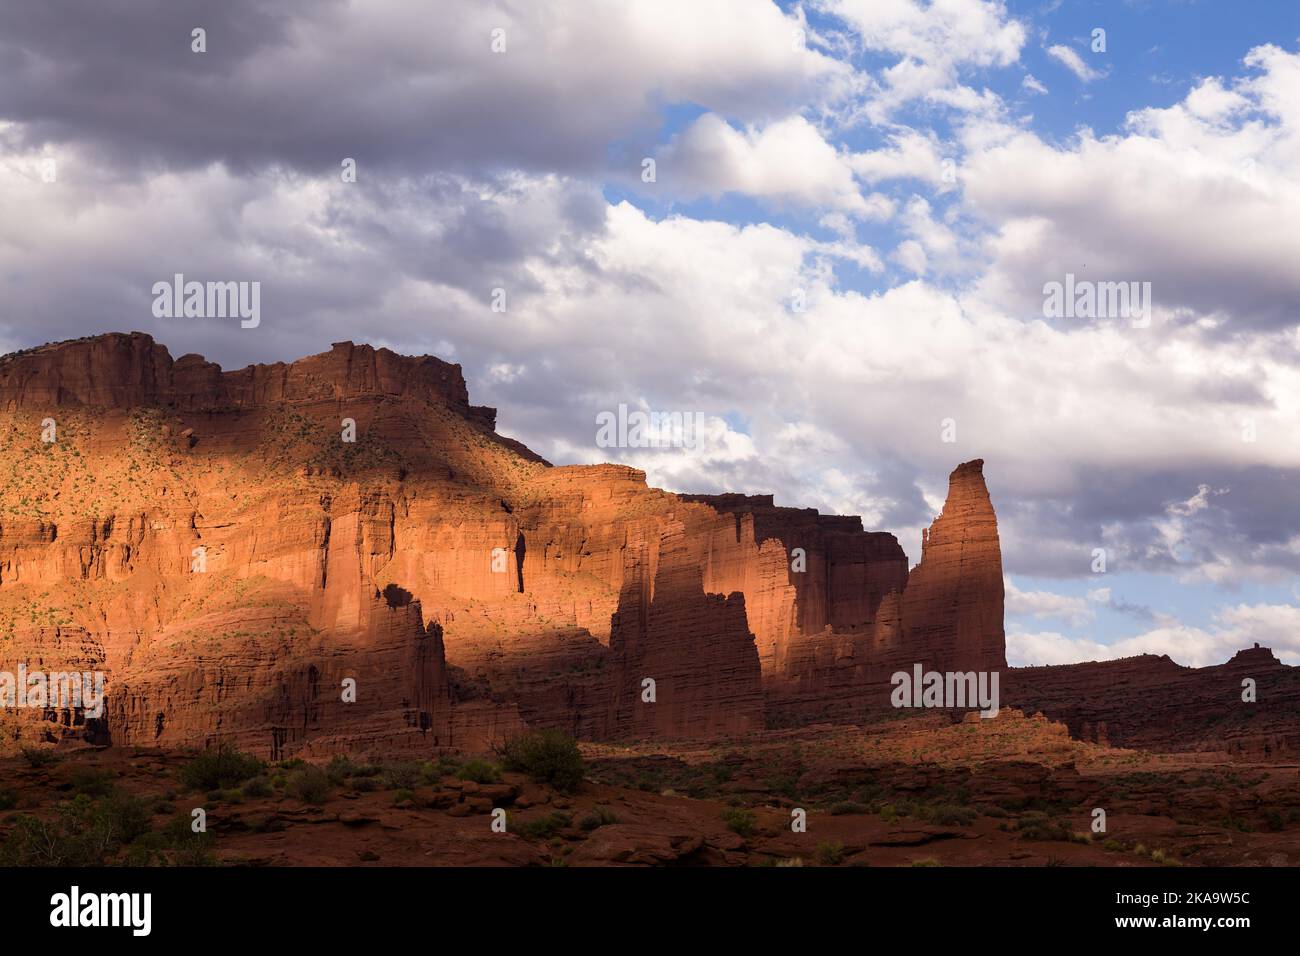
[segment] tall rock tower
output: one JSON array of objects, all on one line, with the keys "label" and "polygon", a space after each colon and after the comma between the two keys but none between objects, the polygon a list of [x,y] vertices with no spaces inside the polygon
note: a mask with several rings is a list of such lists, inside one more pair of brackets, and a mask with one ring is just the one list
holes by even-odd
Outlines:
[{"label": "tall rock tower", "polygon": [[936,669],[946,671],[990,670],[1005,668],[1004,599],[1003,573],[996,517],[984,480],[982,459],[961,464],[950,474],[948,495],[942,511],[924,534],[921,561],[911,572],[901,598],[898,647],[894,650]]}]

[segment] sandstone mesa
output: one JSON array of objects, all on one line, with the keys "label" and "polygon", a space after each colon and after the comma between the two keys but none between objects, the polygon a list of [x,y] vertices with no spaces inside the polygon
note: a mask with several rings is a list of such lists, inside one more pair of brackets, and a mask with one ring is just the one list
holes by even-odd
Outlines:
[{"label": "sandstone mesa", "polygon": [[[0,359],[0,667],[107,672],[106,713],[96,720],[76,710],[0,711],[0,748],[66,737],[117,745],[184,748],[224,739],[268,758],[380,751],[482,750],[528,727],[557,726],[587,741],[707,737],[819,722],[860,723],[889,708],[890,673],[911,669],[1003,672],[1003,701],[1063,720],[1075,736],[1101,743],[1283,755],[1300,746],[1300,679],[1265,649],[1244,652],[1230,664],[1196,671],[1156,657],[1054,668],[1006,668],[998,523],[978,459],[953,470],[943,511],[924,535],[921,561],[912,569],[893,534],[863,530],[861,519],[775,505],[771,496],[673,494],[646,486],[644,473],[622,465],[555,466],[495,431],[495,409],[472,405],[459,365],[346,343],[298,361],[226,371],[194,354],[175,359],[147,334],[111,334],[35,348]],[[1244,671],[1260,682],[1261,707],[1250,719],[1231,704]],[[355,420],[356,443],[339,440],[342,420]],[[804,571],[790,569],[796,547],[807,555]],[[355,702],[343,702],[340,687],[355,680]],[[646,678],[654,679],[655,703],[641,697]],[[41,441],[51,420],[58,438]]]}]

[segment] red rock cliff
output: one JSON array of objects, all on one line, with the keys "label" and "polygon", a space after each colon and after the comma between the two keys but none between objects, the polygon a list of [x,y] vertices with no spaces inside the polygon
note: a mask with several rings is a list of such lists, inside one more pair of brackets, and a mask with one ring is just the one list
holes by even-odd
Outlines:
[{"label": "red rock cliff", "polygon": [[838,562],[842,580],[847,571],[852,611],[813,620],[790,641],[790,649],[770,680],[769,718],[783,725],[815,719],[862,719],[867,712],[888,707],[891,674],[919,663],[929,671],[1000,671],[1006,667],[1003,621],[1004,586],[996,517],[984,482],[981,459],[959,465],[950,475],[948,495],[942,513],[923,534],[921,562],[908,574],[904,554],[891,535],[838,536],[836,550],[842,555],[846,547],[855,557],[846,565]]},{"label": "red rock cliff", "polygon": [[247,408],[266,404],[382,395],[436,401],[469,411],[468,394],[460,367],[429,356],[414,358],[349,342],[337,343],[327,352],[288,364],[255,365],[228,372],[192,353],[173,362],[167,349],[144,333],[112,334],[53,344],[5,356],[0,362],[0,407],[10,411],[33,408],[45,411],[68,405],[103,409],[166,405],[187,409]]},{"label": "red rock cliff", "polygon": [[[863,708],[881,669],[896,654],[964,666],[1000,664],[1002,589],[995,520],[976,463],[958,468],[946,510],[931,531],[925,557],[912,575],[893,535],[864,532],[858,520],[775,506],[770,497],[681,497],[646,487],[644,473],[618,465],[551,467],[519,444],[495,435],[493,410],[470,406],[459,366],[345,343],[300,361],[225,372],[195,355],[175,360],[148,336],[133,332],[46,346],[0,359],[0,636],[0,670],[26,663],[102,669],[108,674],[108,715],[88,723],[80,713],[0,714],[5,740],[72,733],[120,743],[173,746],[227,737],[267,755],[363,750],[480,749],[529,725],[559,725],[587,739],[744,733],[772,721],[849,717]],[[44,420],[57,423],[57,440],[42,441]],[[344,681],[356,681],[356,700],[343,700]],[[355,441],[343,440],[347,419],[355,421]]]}]

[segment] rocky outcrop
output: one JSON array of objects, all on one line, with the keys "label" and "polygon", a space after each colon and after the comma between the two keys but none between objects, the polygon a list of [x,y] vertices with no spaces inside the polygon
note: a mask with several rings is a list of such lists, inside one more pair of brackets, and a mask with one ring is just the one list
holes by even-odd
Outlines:
[{"label": "rocky outcrop", "polygon": [[606,735],[630,737],[711,735],[755,731],[764,726],[758,655],[747,623],[745,599],[738,592],[727,596],[705,592],[699,559],[685,523],[676,522],[650,542],[642,537],[625,550],[626,569],[617,612],[613,617],[610,648],[613,664]]},{"label": "rocky outcrop", "polygon": [[922,564],[909,576],[905,555],[892,534],[864,531],[859,520],[776,506],[770,496],[678,496],[647,487],[644,473],[621,465],[554,467],[494,431],[494,410],[471,406],[459,366],[345,343],[300,361],[225,371],[193,354],[176,359],[147,336],[132,332],[46,346],[0,359],[0,635],[1,662],[34,659],[94,664],[108,674],[109,712],[93,725],[74,714],[0,721],[9,740],[72,733],[136,745],[177,746],[227,737],[266,755],[363,750],[482,749],[529,726],[560,726],[585,739],[745,734],[772,722],[852,718],[885,697],[877,689],[895,659],[972,667],[1001,665],[1001,582],[995,518],[976,462],[955,471],[948,505],[929,533]]},{"label": "rocky outcrop", "polygon": [[[1006,669],[1002,623],[1003,583],[996,517],[978,459],[955,468],[942,512],[923,535],[921,560],[913,570],[892,534],[864,530],[859,519],[777,506],[771,496],[675,495],[647,487],[644,473],[622,465],[552,467],[518,443],[495,435],[493,410],[471,406],[459,366],[345,343],[301,361],[225,371],[195,355],[173,359],[147,336],[134,332],[42,347],[0,359],[0,670],[102,671],[109,701],[101,717],[59,706],[0,711],[0,750],[43,737],[173,748],[226,738],[263,755],[482,750],[531,726],[559,726],[584,739],[625,739],[729,735],[816,721],[860,721],[889,706],[890,676],[895,670],[1001,671],[1003,705],[1044,712],[1086,741],[1159,749],[1215,749],[1270,759],[1294,753],[1300,742],[1300,674],[1258,647],[1217,668],[1189,669],[1157,657],[1059,667]],[[1257,682],[1257,703],[1241,701],[1243,679]]]},{"label": "rocky outcrop", "polygon": [[685,500],[699,502],[733,517],[734,523],[724,522],[706,565],[706,588],[719,592],[734,590],[744,593],[765,674],[773,680],[787,679],[812,670],[827,631],[861,635],[857,644],[865,650],[882,600],[890,593],[902,590],[908,578],[906,556],[892,533],[864,531],[859,517],[823,516],[814,510],[776,507],[771,496],[718,495],[714,496],[683,496]]},{"label": "rocky outcrop", "polygon": [[379,395],[441,402],[486,419],[494,418],[492,409],[471,409],[461,368],[429,356],[414,358],[349,342],[337,343],[327,352],[289,364],[254,365],[228,372],[192,353],[173,361],[168,350],[144,333],[115,333],[25,350],[0,359],[0,408],[12,411],[34,408],[46,412],[67,405],[104,409],[168,405],[191,410],[245,408],[276,403],[350,398]]},{"label": "rocky outcrop", "polygon": [[832,577],[845,582],[853,601],[828,619],[814,620],[821,630],[801,629],[770,679],[769,716],[773,723],[788,725],[815,719],[863,719],[869,712],[889,707],[890,675],[920,663],[925,670],[991,672],[1006,669],[1003,617],[1004,587],[996,518],[983,477],[982,459],[961,464],[950,474],[948,495],[942,512],[923,534],[921,562],[908,574],[904,555],[892,535],[845,535],[842,523],[833,541],[838,561],[831,561]]},{"label": "rocky outcrop", "polygon": [[878,648],[882,653],[917,662],[939,671],[999,670],[1006,667],[1003,621],[1004,583],[996,517],[983,477],[983,460],[976,460],[959,465],[950,475],[948,495],[942,512],[923,535],[921,561],[909,576],[901,600],[897,638],[882,641]]}]

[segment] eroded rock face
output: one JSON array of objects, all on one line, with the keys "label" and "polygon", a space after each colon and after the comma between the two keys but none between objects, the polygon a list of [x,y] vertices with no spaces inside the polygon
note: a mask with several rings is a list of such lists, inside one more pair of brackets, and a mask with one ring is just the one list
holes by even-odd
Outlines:
[{"label": "eroded rock face", "polygon": [[[28,667],[94,669],[108,673],[108,711],[100,721],[51,709],[0,714],[10,740],[70,731],[121,744],[178,746],[225,738],[265,755],[374,749],[428,751],[450,747],[481,749],[523,727],[514,704],[470,693],[453,703],[454,682],[446,664],[442,626],[385,569],[402,546],[398,519],[448,491],[449,462],[433,460],[427,435],[419,459],[433,477],[408,489],[401,477],[412,466],[388,446],[410,438],[412,416],[434,407],[463,435],[483,436],[494,415],[470,406],[458,366],[345,344],[301,362],[226,373],[193,355],[175,361],[146,335],[107,336],[38,349],[0,361],[1,430],[8,464],[0,523],[0,626],[6,632],[0,663],[24,661]],[[346,418],[354,418],[363,437],[353,444],[341,441]]]},{"label": "eroded rock face", "polygon": [[[1002,664],[1002,579],[995,520],[977,461],[954,471],[948,505],[929,533],[924,558],[912,575],[893,535],[864,531],[859,520],[775,506],[770,496],[679,496],[646,487],[644,473],[619,465],[552,467],[517,443],[494,434],[494,410],[471,406],[459,366],[345,343],[298,362],[225,371],[195,355],[175,360],[148,336],[133,332],[48,346],[0,359],[0,669],[19,660],[99,667],[108,673],[109,712],[92,725],[72,714],[0,714],[6,741],[72,733],[136,745],[178,747],[226,737],[268,757],[344,751],[482,749],[531,725],[559,726],[588,739],[740,734],[772,722],[851,718],[888,696],[881,688],[896,660],[982,670]],[[346,681],[355,681],[355,702],[342,699]]]},{"label": "eroded rock face", "polygon": [[784,726],[815,719],[862,720],[868,713],[890,707],[891,674],[910,671],[919,662],[925,671],[1000,672],[1006,668],[1003,622],[1004,585],[996,518],[983,477],[983,461],[977,460],[959,465],[950,475],[948,495],[942,513],[924,534],[921,562],[909,574],[904,554],[892,535],[834,533],[830,580],[843,582],[852,599],[837,606],[828,618],[817,618],[795,635],[769,682],[769,720]]},{"label": "eroded rock face", "polygon": [[734,517],[734,527],[724,522],[706,567],[707,589],[723,593],[733,589],[744,593],[752,627],[757,638],[764,674],[774,681],[789,680],[816,669],[816,658],[832,643],[825,639],[827,630],[859,636],[856,646],[866,649],[882,600],[891,592],[901,591],[908,580],[906,556],[893,534],[864,531],[859,517],[823,516],[814,510],[775,507],[771,496],[720,495],[716,496],[684,496],[686,500],[704,503]]}]

